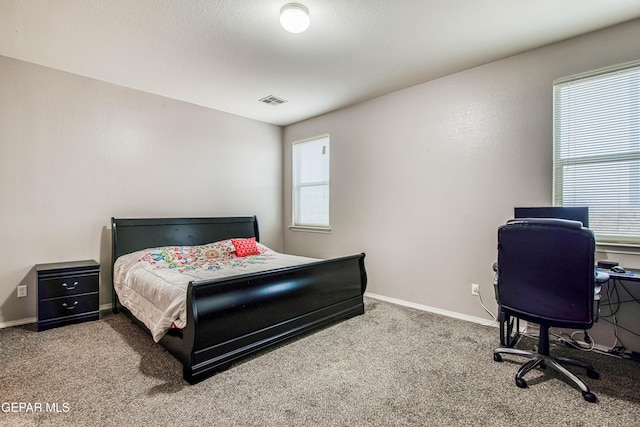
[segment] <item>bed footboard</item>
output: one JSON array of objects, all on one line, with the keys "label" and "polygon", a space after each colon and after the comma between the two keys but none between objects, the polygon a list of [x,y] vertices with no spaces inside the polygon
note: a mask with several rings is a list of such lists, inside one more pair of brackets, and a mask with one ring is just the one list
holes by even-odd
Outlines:
[{"label": "bed footboard", "polygon": [[184,330],[180,345],[173,345],[170,341],[176,337],[167,337],[166,347],[184,364],[184,378],[192,384],[229,365],[240,358],[278,343],[283,340],[324,326],[336,321],[364,313],[363,295],[367,281],[364,263],[364,253],[347,257],[321,261],[308,264],[213,281],[193,282],[189,284],[187,298],[187,326]]}]

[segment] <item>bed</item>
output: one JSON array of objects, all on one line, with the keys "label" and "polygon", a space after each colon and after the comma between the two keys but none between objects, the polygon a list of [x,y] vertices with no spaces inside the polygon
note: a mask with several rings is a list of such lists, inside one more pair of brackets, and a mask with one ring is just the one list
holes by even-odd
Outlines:
[{"label": "bed", "polygon": [[[280,343],[285,340],[323,327],[332,323],[364,313],[363,295],[366,287],[367,279],[364,263],[365,253],[325,260],[306,260],[302,265],[293,265],[227,277],[202,280],[189,280],[186,290],[186,326],[179,328],[170,328],[157,342],[182,363],[184,380],[195,383],[229,366],[242,358]],[[199,246],[231,239],[259,239],[258,221],[254,215],[249,217],[112,219],[112,275],[117,259],[145,249],[172,246]],[[114,286],[113,291],[113,313],[122,311],[145,329],[150,331],[119,299]]]}]

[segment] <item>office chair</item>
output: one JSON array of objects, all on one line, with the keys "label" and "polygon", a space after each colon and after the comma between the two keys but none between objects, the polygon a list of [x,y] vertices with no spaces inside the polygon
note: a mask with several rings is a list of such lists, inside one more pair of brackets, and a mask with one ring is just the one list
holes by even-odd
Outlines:
[{"label": "office chair", "polygon": [[595,240],[592,232],[577,221],[554,219],[524,219],[510,221],[498,228],[498,254],[496,284],[496,295],[502,316],[510,316],[539,324],[540,328],[537,351],[533,352],[507,347],[501,347],[494,350],[494,360],[500,362],[503,354],[526,356],[531,358],[519,368],[515,377],[516,385],[522,389],[528,386],[522,376],[538,366],[552,368],[570,380],[579,387],[585,400],[595,403],[596,397],[582,380],[562,365],[571,365],[585,368],[589,378],[598,379],[599,375],[589,363],[562,357],[554,357],[549,354],[549,327],[556,327],[586,330],[590,328],[598,316],[600,284],[609,280],[606,273],[596,273],[594,265]]}]

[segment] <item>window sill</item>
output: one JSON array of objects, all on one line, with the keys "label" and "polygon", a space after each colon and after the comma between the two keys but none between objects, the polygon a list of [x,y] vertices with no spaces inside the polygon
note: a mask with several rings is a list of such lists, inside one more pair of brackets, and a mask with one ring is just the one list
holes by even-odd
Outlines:
[{"label": "window sill", "polygon": [[635,255],[640,255],[640,245],[636,244],[628,243],[614,243],[604,242],[600,243],[596,242],[596,252],[602,252],[617,253]]},{"label": "window sill", "polygon": [[327,234],[331,232],[331,228],[329,227],[318,227],[310,226],[294,225],[290,225],[289,228],[292,231],[310,232],[315,233],[323,233]]}]

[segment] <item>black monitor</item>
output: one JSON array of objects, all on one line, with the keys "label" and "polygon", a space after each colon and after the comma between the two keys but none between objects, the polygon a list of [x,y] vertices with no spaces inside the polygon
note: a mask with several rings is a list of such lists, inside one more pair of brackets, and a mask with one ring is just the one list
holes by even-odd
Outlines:
[{"label": "black monitor", "polygon": [[578,221],[582,222],[583,227],[589,228],[589,214],[588,207],[516,207],[514,210],[514,218],[554,218]]}]

